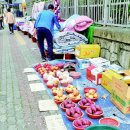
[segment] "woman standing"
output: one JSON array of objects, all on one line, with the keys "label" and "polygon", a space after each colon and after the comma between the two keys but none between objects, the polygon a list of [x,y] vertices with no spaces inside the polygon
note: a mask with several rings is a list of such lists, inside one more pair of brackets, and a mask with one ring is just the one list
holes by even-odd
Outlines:
[{"label": "woman standing", "polygon": [[15,21],[15,19],[13,13],[12,14],[10,8],[8,8],[7,10],[6,19],[7,24],[8,23],[10,34],[13,34],[14,32],[13,28]]}]

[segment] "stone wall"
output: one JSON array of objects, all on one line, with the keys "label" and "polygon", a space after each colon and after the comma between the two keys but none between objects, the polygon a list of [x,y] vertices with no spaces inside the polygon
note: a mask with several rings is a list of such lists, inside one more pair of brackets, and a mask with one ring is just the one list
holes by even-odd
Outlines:
[{"label": "stone wall", "polygon": [[116,27],[95,27],[94,32],[94,39],[93,43],[96,43],[100,45],[101,47],[101,52],[100,56],[105,58],[111,61],[111,63],[115,63],[121,66],[126,69],[130,69],[130,28],[128,29]]}]

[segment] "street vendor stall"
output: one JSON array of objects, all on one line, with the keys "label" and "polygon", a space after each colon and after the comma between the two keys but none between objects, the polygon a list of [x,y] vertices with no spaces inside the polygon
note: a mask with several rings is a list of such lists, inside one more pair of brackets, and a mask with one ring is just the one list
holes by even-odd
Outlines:
[{"label": "street vendor stall", "polygon": [[[130,115],[126,115],[122,113],[119,109],[118,110],[110,100],[111,96],[109,92],[100,85],[96,85],[96,84],[87,79],[86,75],[87,71],[86,69],[79,69],[75,60],[55,60],[42,64],[38,64],[34,66],[34,68],[38,73],[36,74],[40,77],[43,84],[46,89],[47,92],[51,99],[58,105],[59,111],[62,116],[65,125],[68,130],[73,130],[77,128],[74,124],[77,120],[74,119],[67,116],[67,113],[69,116],[68,110],[66,109],[62,106],[65,101],[66,97],[70,99],[72,98],[73,103],[68,100],[68,102],[72,103],[73,106],[74,104],[74,108],[75,109],[71,110],[72,108],[73,107],[69,108],[71,112],[74,111],[80,111],[82,114],[82,120],[86,120],[89,121],[89,125],[85,127],[87,127],[90,125],[105,124],[109,124],[109,125],[117,127],[117,129],[124,130],[129,130],[130,122]],[[57,85],[54,88],[52,77],[51,75],[47,81],[47,77],[46,72],[47,74],[46,67],[48,71],[49,70],[50,70],[48,74],[53,75],[55,71],[57,76],[53,79]],[[67,67],[68,65],[72,65],[75,69],[77,71],[76,73],[72,72],[64,71],[66,65]],[[85,99],[89,101],[89,97],[92,101],[91,103],[92,103],[91,107],[87,107],[85,108],[80,104],[83,103],[84,105]],[[101,111],[102,114],[98,114],[95,116],[91,116],[88,112],[90,108],[96,113],[96,111]],[[68,75],[68,80],[69,84],[67,86],[66,84],[66,80],[62,78],[67,75]],[[61,89],[62,93],[56,93],[57,89],[59,91]],[[73,87],[73,92],[71,93],[69,92],[71,87],[72,89]],[[91,96],[93,92],[93,97],[88,96],[88,92]],[[92,107],[96,107],[97,110],[93,110],[94,108]],[[61,77],[63,73],[65,73],[63,77]],[[60,98],[61,97],[63,98],[62,102]],[[59,80],[56,79],[59,77]],[[78,116],[78,114],[76,115],[74,116]],[[60,69],[57,68],[60,67]],[[64,80],[63,82],[61,81]],[[76,97],[74,98],[71,97]],[[58,123],[57,126],[58,128]]]}]

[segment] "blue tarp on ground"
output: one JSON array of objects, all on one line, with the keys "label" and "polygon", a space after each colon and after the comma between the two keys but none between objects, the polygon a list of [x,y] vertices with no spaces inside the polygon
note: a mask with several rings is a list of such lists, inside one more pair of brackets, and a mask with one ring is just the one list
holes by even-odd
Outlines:
[{"label": "blue tarp on ground", "polygon": [[[96,88],[99,95],[99,97],[97,101],[96,100],[95,104],[99,105],[103,108],[104,112],[104,117],[114,117],[113,114],[113,113],[121,117],[122,118],[118,118],[118,121],[120,121],[123,123],[120,123],[119,129],[122,130],[130,130],[130,119],[130,115],[125,115],[123,114],[111,103],[110,98],[110,93],[106,90],[100,85],[96,85],[90,81],[88,80],[87,80],[86,76],[86,72],[85,68],[84,70],[79,70],[81,69],[77,68],[77,71],[79,71],[83,74],[82,75],[80,79],[75,79],[73,83],[73,85],[77,87],[80,92],[83,98],[84,95],[83,88],[88,87],[92,87]],[[62,111],[60,107],[59,108],[60,112],[62,116],[64,122],[68,130],[74,130],[72,123],[72,122],[67,119],[65,115],[65,112]],[[92,119],[88,117],[84,111],[83,109],[82,112],[84,112],[84,116],[83,117],[87,119],[88,119],[93,122],[93,126],[94,125],[98,124],[99,120],[100,119]],[[69,61],[61,60],[53,60],[55,61],[51,61],[50,63],[55,65],[56,63],[63,62],[67,62]],[[47,91],[50,97],[53,99],[53,97],[50,89],[47,89]],[[108,96],[107,97],[106,99],[102,99],[102,97],[104,94]],[[128,123],[129,121],[129,124],[126,123]],[[78,104],[77,105],[78,107]]]}]

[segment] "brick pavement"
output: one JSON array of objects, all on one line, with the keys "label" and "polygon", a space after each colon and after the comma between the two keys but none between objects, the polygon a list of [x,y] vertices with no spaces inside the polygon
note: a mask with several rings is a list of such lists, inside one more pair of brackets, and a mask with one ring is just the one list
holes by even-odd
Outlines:
[{"label": "brick pavement", "polygon": [[[38,49],[35,43],[32,43],[31,39],[27,38],[29,37],[22,34],[24,33],[17,31],[16,30],[14,35],[9,34],[9,33],[6,28],[5,30],[1,31],[0,32],[0,130],[46,130],[46,126],[44,118],[45,115],[48,115],[58,113],[57,111],[41,112],[39,112],[38,105],[38,100],[44,99],[48,99],[49,97],[45,91],[32,93],[30,90],[29,86],[29,82],[27,81],[27,77],[23,72],[24,68],[26,68],[33,64],[35,64],[39,62],[41,62],[40,54]],[[26,44],[22,44],[20,40],[22,38]],[[17,38],[17,34],[19,37],[21,38]]]}]

